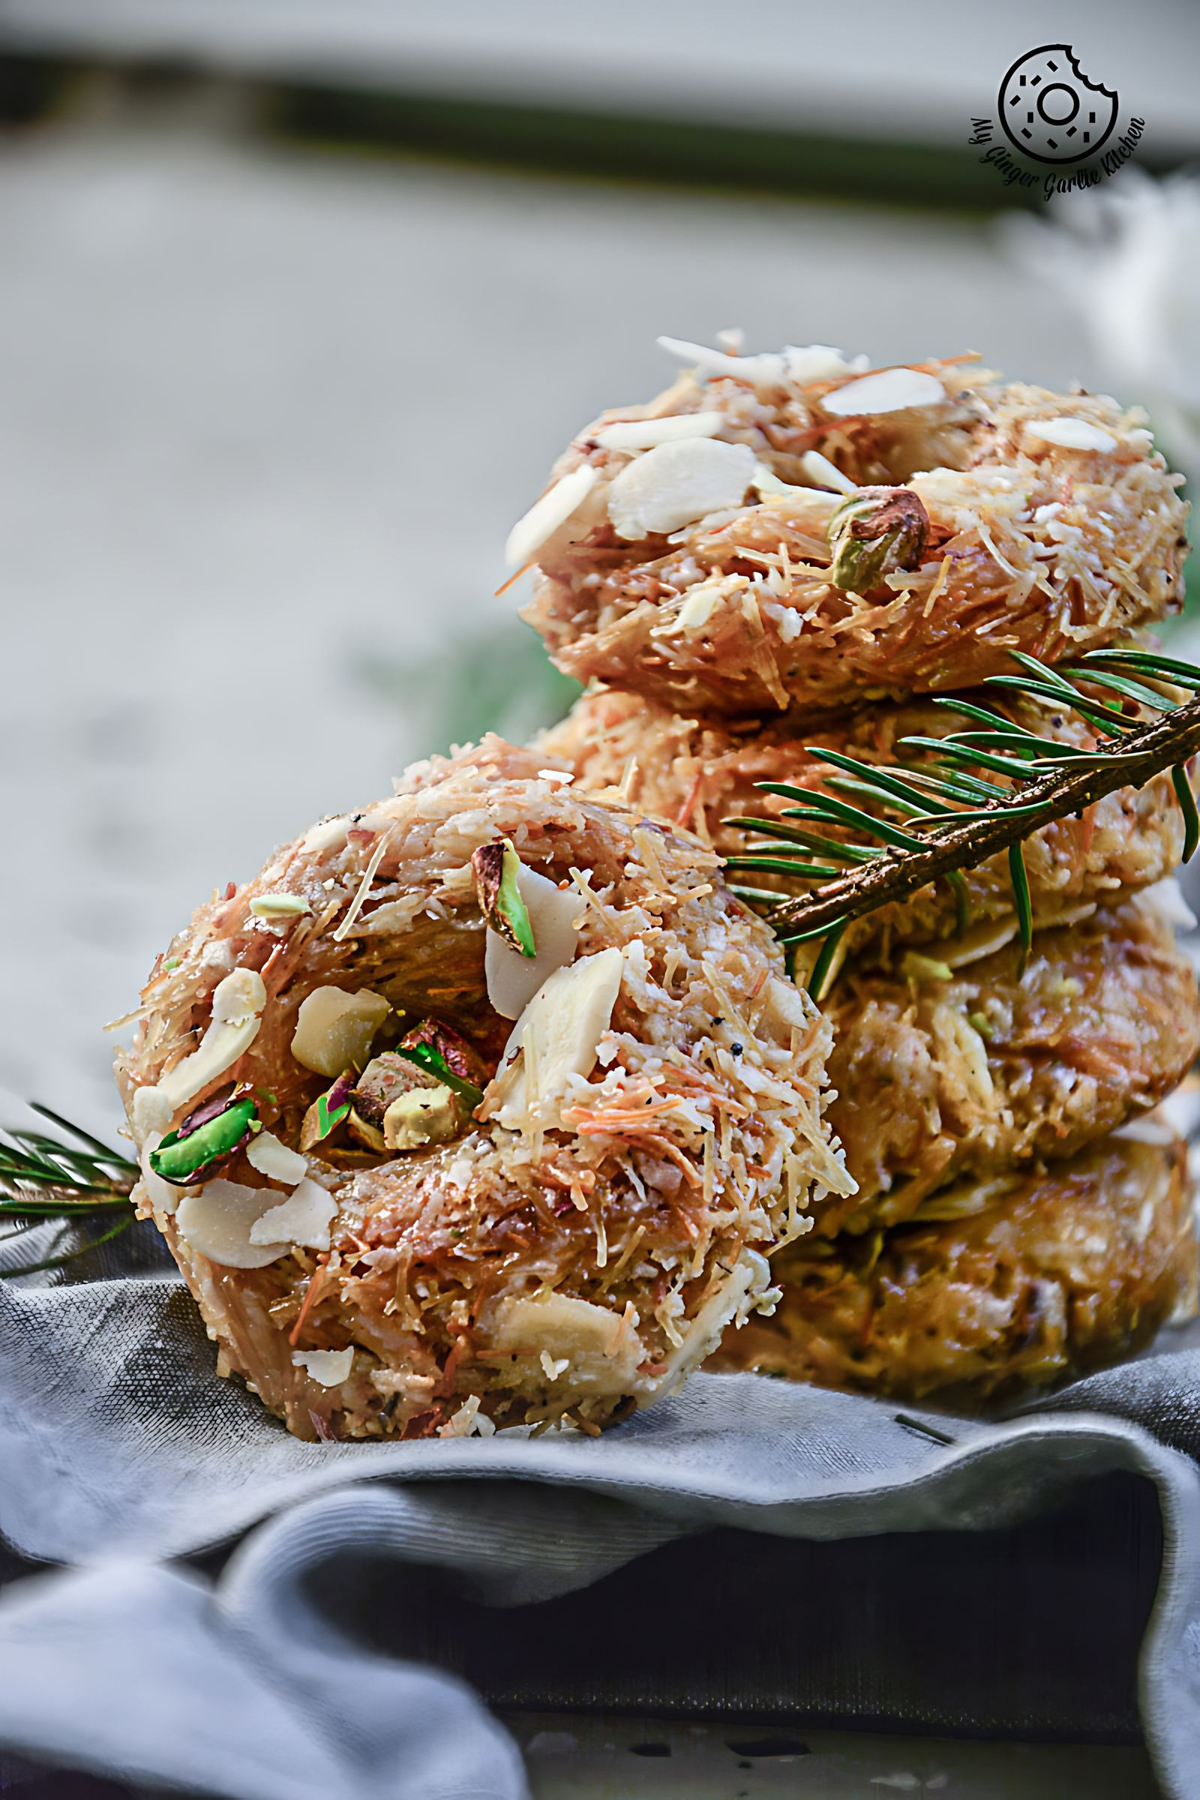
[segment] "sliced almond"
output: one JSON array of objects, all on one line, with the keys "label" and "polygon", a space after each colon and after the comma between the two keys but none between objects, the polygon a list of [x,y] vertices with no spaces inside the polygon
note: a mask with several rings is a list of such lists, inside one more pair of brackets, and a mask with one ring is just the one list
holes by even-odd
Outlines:
[{"label": "sliced almond", "polygon": [[808,450],[799,458],[805,473],[816,486],[849,494],[855,492],[857,485],[828,458],[816,450]]},{"label": "sliced almond", "polygon": [[243,1269],[263,1268],[287,1254],[290,1246],[283,1241],[254,1244],[251,1240],[251,1229],[262,1215],[276,1207],[279,1196],[269,1188],[245,1186],[218,1178],[198,1187],[189,1188],[180,1200],[174,1216],[179,1232],[187,1245],[217,1265]]},{"label": "sliced almond", "polygon": [[248,1236],[251,1246],[259,1246],[280,1243],[324,1250],[330,1247],[330,1225],[337,1212],[336,1202],[326,1189],[306,1176],[286,1200],[263,1213],[250,1225]]},{"label": "sliced almond", "polygon": [[836,416],[889,413],[910,408],[940,405],[947,400],[945,388],[937,378],[925,372],[909,368],[898,367],[867,375],[825,395],[820,404],[825,411]]},{"label": "sliced almond", "polygon": [[936,947],[940,960],[952,970],[968,966],[1004,948],[1017,935],[1018,925],[1014,916],[1009,915],[993,920],[986,920],[964,932],[960,937],[937,942]]},{"label": "sliced almond", "polygon": [[626,465],[610,485],[607,502],[609,518],[620,537],[633,541],[652,533],[669,533],[712,512],[738,506],[755,480],[757,461],[751,447],[709,438],[694,438],[659,445]]},{"label": "sliced almond", "polygon": [[570,1368],[573,1388],[620,1393],[646,1385],[637,1370],[648,1354],[636,1328],[636,1315],[629,1321],[618,1312],[578,1298],[552,1292],[542,1295],[510,1299],[498,1303],[485,1330],[492,1350],[529,1360],[530,1373],[545,1378],[544,1356],[557,1366],[565,1361]]},{"label": "sliced almond", "polygon": [[754,387],[777,386],[785,382],[805,383],[829,379],[862,366],[862,358],[848,364],[840,350],[825,345],[785,346],[781,351],[742,356],[667,336],[656,339],[659,346],[693,367],[702,378],[724,377],[742,381]]},{"label": "sliced almond", "polygon": [[533,996],[555,970],[573,961],[577,950],[577,923],[583,911],[583,902],[574,888],[563,890],[543,874],[522,864],[517,873],[517,884],[533,930],[536,953],[532,959],[524,956],[489,927],[485,939],[485,975],[488,997],[495,1010],[504,1018],[518,1019]]},{"label": "sliced almond", "polygon": [[848,362],[840,350],[831,346],[816,344],[807,346],[785,346],[782,353],[787,379],[800,385],[831,379],[842,374],[852,374],[868,365],[865,356],[858,356]]},{"label": "sliced almond", "polygon": [[338,816],[319,821],[306,832],[300,842],[300,849],[307,854],[322,854],[345,844],[350,826],[349,816]]},{"label": "sliced almond", "polygon": [[291,1055],[301,1066],[333,1080],[351,1066],[362,1068],[368,1059],[372,1041],[391,1010],[389,1003],[382,995],[366,990],[350,993],[327,985],[313,990],[300,1005],[291,1046]]},{"label": "sliced almond", "polygon": [[1025,436],[1051,445],[1084,451],[1111,452],[1117,448],[1117,439],[1108,432],[1086,420],[1076,416],[1068,415],[1044,420],[1027,420],[1024,425]]},{"label": "sliced almond", "polygon": [[261,1022],[260,1015],[266,1002],[266,988],[258,972],[237,968],[219,983],[212,996],[211,1020],[198,1048],[158,1081],[157,1091],[173,1113],[236,1063],[257,1037]]},{"label": "sliced almond", "polygon": [[685,439],[714,436],[725,422],[723,413],[713,410],[650,419],[618,421],[603,427],[593,434],[594,441],[602,448],[625,451],[646,451],[664,443]]},{"label": "sliced almond", "polygon": [[513,1029],[492,1092],[502,1102],[496,1116],[503,1127],[518,1130],[551,1125],[573,1075],[587,1079],[596,1063],[600,1041],[608,1027],[621,984],[624,962],[621,950],[614,947],[580,959],[552,974],[534,996]]},{"label": "sliced almond", "polygon": [[555,533],[563,527],[583,503],[598,477],[596,468],[586,462],[571,471],[554,484],[512,528],[506,543],[506,561],[510,567],[522,567],[531,561]]},{"label": "sliced almond", "polygon": [[246,1151],[247,1161],[267,1178],[288,1186],[295,1186],[308,1174],[308,1163],[305,1157],[287,1147],[270,1132],[264,1131],[251,1139]]}]

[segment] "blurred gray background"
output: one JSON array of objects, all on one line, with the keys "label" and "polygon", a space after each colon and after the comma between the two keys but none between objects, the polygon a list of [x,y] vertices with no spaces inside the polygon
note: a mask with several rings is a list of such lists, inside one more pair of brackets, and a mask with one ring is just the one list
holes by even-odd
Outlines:
[{"label": "blurred gray background", "polygon": [[[703,339],[739,323],[750,347],[823,340],[883,361],[977,348],[992,365],[1049,383],[1119,384],[1069,292],[1011,249],[1001,225],[1013,197],[965,145],[970,115],[988,110],[1008,61],[1046,36],[1037,6],[854,10],[762,3],[749,30],[717,4],[390,6],[376,2],[3,0],[0,4],[0,556],[6,612],[2,736],[8,877],[0,891],[0,1083],[111,1128],[110,1049],[98,1027],[130,1006],[156,951],[214,885],[244,877],[316,815],[381,792],[407,760],[492,724],[523,734],[567,700],[499,586],[504,536],[573,429],[605,405],[650,396],[674,371],[653,343],[659,331]],[[1123,108],[1149,120],[1141,165],[1163,172],[1200,150],[1195,92],[1200,8],[1068,7],[1084,69],[1120,84]]]}]

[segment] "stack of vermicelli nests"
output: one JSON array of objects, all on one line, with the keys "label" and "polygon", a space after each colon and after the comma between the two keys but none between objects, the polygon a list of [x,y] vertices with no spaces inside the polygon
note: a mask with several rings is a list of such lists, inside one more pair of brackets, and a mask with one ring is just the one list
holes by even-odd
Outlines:
[{"label": "stack of vermicelli nests", "polygon": [[[611,411],[579,434],[509,544],[513,561],[537,566],[529,618],[562,668],[589,685],[570,717],[540,743],[590,791],[616,793],[729,855],[746,848],[746,814],[779,818],[788,800],[761,792],[762,781],[820,790],[833,772],[811,745],[891,761],[905,736],[945,737],[956,722],[928,699],[1011,670],[1014,648],[1050,664],[1129,636],[1180,606],[1186,508],[1141,416],[1100,397],[1001,383],[967,359],[869,371],[820,346],[746,357],[663,341],[698,365],[653,402]],[[1200,1043],[1196,980],[1173,935],[1183,911],[1170,874],[1182,856],[1182,822],[1166,775],[1042,829],[1025,848],[1035,936],[1024,959],[1005,856],[965,873],[966,924],[941,883],[859,921],[846,936],[822,1005],[834,1031],[832,1117],[858,1190],[812,1212],[812,1227],[772,1259],[784,1296],[774,1314],[726,1337],[718,1363],[883,1393],[987,1395],[1061,1379],[1144,1346],[1163,1322],[1194,1312],[1197,1256],[1184,1148],[1150,1111],[1187,1073]],[[1095,744],[1079,716],[1014,697],[1008,716],[1070,746]]]}]

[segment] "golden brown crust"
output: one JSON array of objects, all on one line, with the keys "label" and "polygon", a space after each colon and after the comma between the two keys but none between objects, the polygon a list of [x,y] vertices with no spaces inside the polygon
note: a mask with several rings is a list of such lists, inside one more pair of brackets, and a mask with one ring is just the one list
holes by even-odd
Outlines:
[{"label": "golden brown crust", "polygon": [[[942,736],[962,726],[955,716],[925,700],[873,708],[803,724],[789,719],[703,722],[680,716],[637,695],[598,690],[583,695],[564,721],[541,736],[541,751],[574,771],[579,782],[596,791],[622,784],[632,800],[668,820],[701,833],[723,857],[745,852],[750,834],[723,821],[744,816],[778,819],[792,801],[758,791],[761,781],[818,789],[831,769],[805,747],[816,744],[871,762],[930,758],[899,745],[906,735]],[[1036,923],[1042,928],[1081,904],[1160,881],[1179,863],[1184,827],[1165,772],[1139,791],[1126,789],[1105,797],[1080,818],[1058,820],[1027,840],[1025,857]],[[848,940],[857,955],[887,960],[891,944],[926,944],[956,931],[956,907],[949,884],[938,884],[902,904],[882,908],[857,926]],[[1012,889],[1005,856],[963,873],[972,930],[995,920],[1013,921]],[[1059,741],[1091,748],[1092,737],[1083,722],[1022,703],[1002,708],[1012,719]],[[765,889],[778,884],[772,874],[756,871],[741,878]]]},{"label": "golden brown crust", "polygon": [[[760,464],[789,487],[671,533],[626,543],[608,519],[606,495],[631,455],[596,444],[603,420],[581,432],[555,474],[589,463],[598,477],[580,514],[540,551],[534,598],[525,612],[564,671],[585,682],[595,678],[689,710],[747,715],[792,706],[807,712],[883,697],[975,685],[1006,668],[1011,647],[1055,662],[1179,608],[1187,510],[1139,415],[1096,396],[1056,394],[1019,384],[992,385],[958,366],[928,363],[949,395],[944,405],[847,419],[830,417],[822,403],[836,381],[755,387],[726,376],[703,385],[686,379],[647,408],[624,408],[624,416],[718,410],[723,440],[751,446]],[[918,496],[932,527],[918,568],[894,573],[860,596],[829,583],[828,524],[840,495],[806,485],[802,457],[815,449],[856,483],[902,483]],[[1090,427],[1107,449],[1064,448],[1037,436],[1040,424],[1060,429],[1063,419]]]},{"label": "golden brown crust", "polygon": [[[329,1251],[298,1247],[262,1268],[220,1266],[187,1241],[163,1183],[147,1182],[139,1198],[164,1234],[222,1350],[222,1365],[240,1372],[299,1435],[422,1434],[450,1426],[466,1403],[502,1424],[572,1415],[595,1427],[631,1398],[644,1405],[679,1382],[725,1326],[766,1292],[770,1273],[758,1248],[777,1240],[819,1184],[848,1185],[820,1116],[829,1025],[783,975],[781,955],[765,926],[729,895],[700,842],[537,773],[545,760],[492,739],[477,750],[417,767],[395,795],[279,852],[255,880],[200,909],[145,988],[135,1044],[118,1071],[142,1154],[160,1087],[207,1026],[217,983],[230,969],[260,971],[266,998],[254,1043],[157,1126],[162,1131],[230,1081],[255,1090],[264,1126],[294,1149],[305,1112],[329,1085],[290,1054],[300,1004],[316,987],[371,990],[408,1015],[393,1035],[430,1014],[459,1032],[493,1071],[511,1027],[487,1002],[484,935],[470,858],[480,843],[509,837],[525,865],[566,886],[580,870],[578,956],[616,955],[620,983],[595,1068],[545,1117],[500,1121],[503,1083],[493,1079],[471,1125],[455,1141],[397,1155],[317,1146],[308,1173],[337,1205]],[[293,1359],[301,1352],[353,1349],[352,1372],[326,1388]],[[251,910],[266,895],[304,900],[311,911],[272,922]],[[259,1190],[266,1180],[241,1151],[220,1177]]]},{"label": "golden brown crust", "polygon": [[949,1182],[1000,1180],[1036,1159],[1062,1159],[1160,1101],[1179,1083],[1200,1050],[1200,1010],[1195,973],[1147,895],[1053,932],[1037,933],[1023,976],[1016,944],[954,973],[913,952],[895,976],[845,971],[824,1005],[835,1031],[828,1071],[837,1095],[828,1115],[843,1141],[859,1193],[821,1212],[821,1232],[898,1224]]},{"label": "golden brown crust", "polygon": [[779,1254],[772,1266],[784,1294],[774,1316],[728,1335],[710,1368],[743,1369],[897,1398],[991,1399],[1072,1378],[1136,1352],[1167,1322],[1195,1314],[1198,1252],[1184,1144],[1155,1145],[1112,1138],[1051,1169],[1029,1174],[1016,1191],[975,1215],[827,1244],[807,1239]]}]

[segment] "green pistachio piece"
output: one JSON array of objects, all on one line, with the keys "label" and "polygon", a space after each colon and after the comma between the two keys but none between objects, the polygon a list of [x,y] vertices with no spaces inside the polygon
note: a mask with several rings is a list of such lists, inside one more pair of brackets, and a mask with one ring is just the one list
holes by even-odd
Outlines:
[{"label": "green pistachio piece", "polygon": [[917,495],[907,488],[870,487],[857,490],[836,508],[829,521],[830,579],[843,590],[865,593],[889,573],[918,567],[929,533],[929,516]]},{"label": "green pistachio piece", "polygon": [[257,1107],[253,1099],[243,1099],[234,1103],[184,1136],[175,1131],[165,1137],[149,1157],[152,1170],[165,1180],[178,1182],[231,1153],[257,1121]]},{"label": "green pistachio piece", "polygon": [[451,1089],[463,1102],[470,1113],[474,1112],[483,1099],[482,1090],[453,1071],[442,1053],[431,1043],[420,1043],[407,1046],[400,1046],[395,1053],[436,1077],[441,1084]]},{"label": "green pistachio piece", "polygon": [[267,920],[288,918],[309,913],[311,909],[307,901],[300,896],[283,892],[263,894],[254,898],[249,902],[249,911],[256,916]]},{"label": "green pistachio piece", "polygon": [[482,845],[472,855],[472,864],[479,905],[487,925],[514,949],[527,958],[537,955],[532,924],[518,885],[520,860],[511,842],[506,839]]},{"label": "green pistachio piece", "polygon": [[320,1096],[306,1112],[302,1125],[300,1140],[300,1150],[307,1150],[330,1135],[348,1116],[351,1110],[351,1094],[354,1084],[354,1070],[344,1071],[326,1092]]}]

